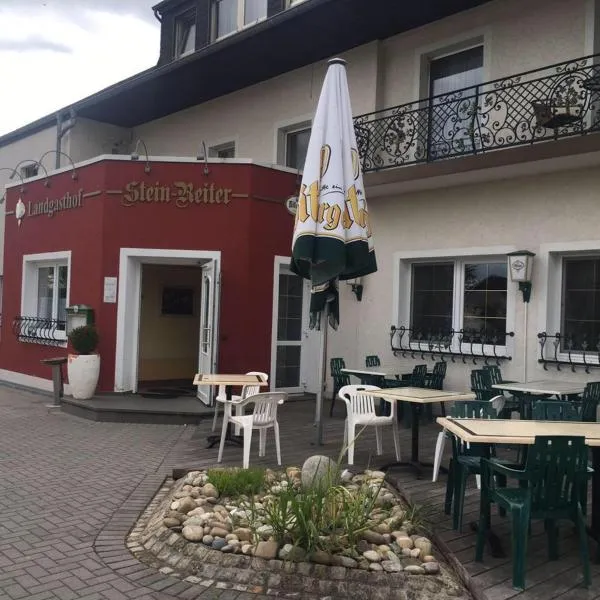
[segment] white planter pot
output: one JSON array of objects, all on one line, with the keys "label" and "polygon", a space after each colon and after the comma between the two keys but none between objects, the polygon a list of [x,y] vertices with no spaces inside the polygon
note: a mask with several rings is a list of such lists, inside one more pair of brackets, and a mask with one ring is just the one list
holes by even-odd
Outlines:
[{"label": "white planter pot", "polygon": [[100,356],[97,354],[89,355],[68,355],[68,378],[72,396],[76,399],[82,400],[91,398],[95,392],[99,377],[100,365]]}]

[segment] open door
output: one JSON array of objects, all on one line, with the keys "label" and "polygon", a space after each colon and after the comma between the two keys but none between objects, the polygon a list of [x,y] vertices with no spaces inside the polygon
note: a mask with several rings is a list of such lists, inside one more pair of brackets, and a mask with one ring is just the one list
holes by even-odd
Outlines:
[{"label": "open door", "polygon": [[[202,283],[200,325],[198,373],[217,373],[219,299],[220,295],[220,275],[219,262],[214,259],[202,266]],[[198,386],[197,396],[200,401],[207,405],[211,405],[214,391],[211,386]]]}]

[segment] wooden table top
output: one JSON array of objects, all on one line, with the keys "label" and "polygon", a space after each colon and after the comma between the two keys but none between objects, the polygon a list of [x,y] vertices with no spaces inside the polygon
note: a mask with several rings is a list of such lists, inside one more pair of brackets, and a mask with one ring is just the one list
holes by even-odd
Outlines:
[{"label": "wooden table top", "polygon": [[585,383],[568,381],[539,380],[525,383],[512,382],[514,383],[502,383],[491,385],[495,389],[507,391],[522,392],[532,394],[546,394],[561,395],[582,393],[585,387]]},{"label": "wooden table top", "polygon": [[523,420],[515,419],[504,420],[500,419],[457,419],[445,417],[437,417],[437,423],[464,441],[470,443],[525,444],[529,445],[534,443],[535,436],[585,436],[587,445],[600,447],[600,423]]},{"label": "wooden table top", "polygon": [[254,385],[265,386],[269,383],[265,381],[258,375],[236,374],[196,374],[192,384],[197,385],[236,385],[240,386],[247,385]]},{"label": "wooden table top", "polygon": [[467,400],[473,400],[477,397],[474,393],[466,392],[464,393],[458,392],[437,390],[425,388],[411,387],[399,387],[397,388],[386,388],[378,390],[368,391],[363,392],[364,394],[386,399],[391,400],[397,400],[424,404],[428,403]]}]

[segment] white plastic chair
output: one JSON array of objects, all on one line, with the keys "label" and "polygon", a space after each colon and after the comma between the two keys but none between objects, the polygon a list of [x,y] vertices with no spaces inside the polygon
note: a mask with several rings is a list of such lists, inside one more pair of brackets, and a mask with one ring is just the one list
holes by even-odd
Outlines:
[{"label": "white plastic chair", "polygon": [[374,426],[376,433],[377,455],[382,455],[381,427],[388,426],[392,427],[396,457],[397,461],[401,461],[397,417],[396,419],[397,407],[396,402],[391,402],[391,414],[387,416],[377,416],[375,409],[375,397],[361,393],[361,391],[369,391],[382,389],[377,386],[369,385],[347,385],[340,389],[338,395],[346,404],[347,414],[344,431],[344,446],[347,450],[348,456],[348,465],[354,465],[355,430],[357,426]]},{"label": "white plastic chair", "polygon": [[[220,385],[218,391],[215,401],[212,429],[213,433],[216,429],[219,411],[219,405],[226,403],[226,395],[225,386]],[[234,402],[260,392],[261,386],[249,384],[242,387],[241,395],[232,395],[232,401]],[[254,371],[246,373],[248,375],[256,375],[261,377],[264,381],[268,382],[269,377],[267,373]],[[243,408],[240,406],[238,410],[241,412],[236,412],[236,416],[241,416],[243,413]],[[239,427],[236,427],[235,434],[239,435]]]},{"label": "white plastic chair", "polygon": [[[438,433],[435,449],[433,467],[432,482],[437,482],[442,459],[444,452],[446,440],[450,438],[450,434],[444,429]],[[498,414],[505,405],[506,399],[504,395],[500,394],[492,398],[490,402]],[[478,490],[480,487],[480,476],[478,474],[476,478]]]},{"label": "white plastic chair", "polygon": [[[252,395],[234,402],[225,403],[221,438],[217,462],[221,463],[228,422],[240,427],[243,433],[243,468],[248,468],[250,455],[252,432],[255,428],[260,431],[259,446],[259,457],[265,456],[266,442],[266,431],[269,427],[274,429],[276,450],[278,465],[281,466],[281,458],[279,428],[277,417],[277,407],[287,399],[287,392],[266,392]],[[243,408],[249,404],[253,404],[254,408],[251,414],[232,415],[232,406]]]}]

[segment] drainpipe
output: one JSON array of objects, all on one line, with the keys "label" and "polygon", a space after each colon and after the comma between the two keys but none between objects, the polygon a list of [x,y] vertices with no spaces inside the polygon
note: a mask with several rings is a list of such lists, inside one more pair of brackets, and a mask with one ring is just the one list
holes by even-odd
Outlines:
[{"label": "drainpipe", "polygon": [[60,169],[62,146],[62,138],[73,128],[76,123],[76,114],[72,107],[69,111],[69,115],[68,120],[63,120],[63,116],[59,111],[57,114],[57,126],[56,149],[56,155],[55,168]]}]

